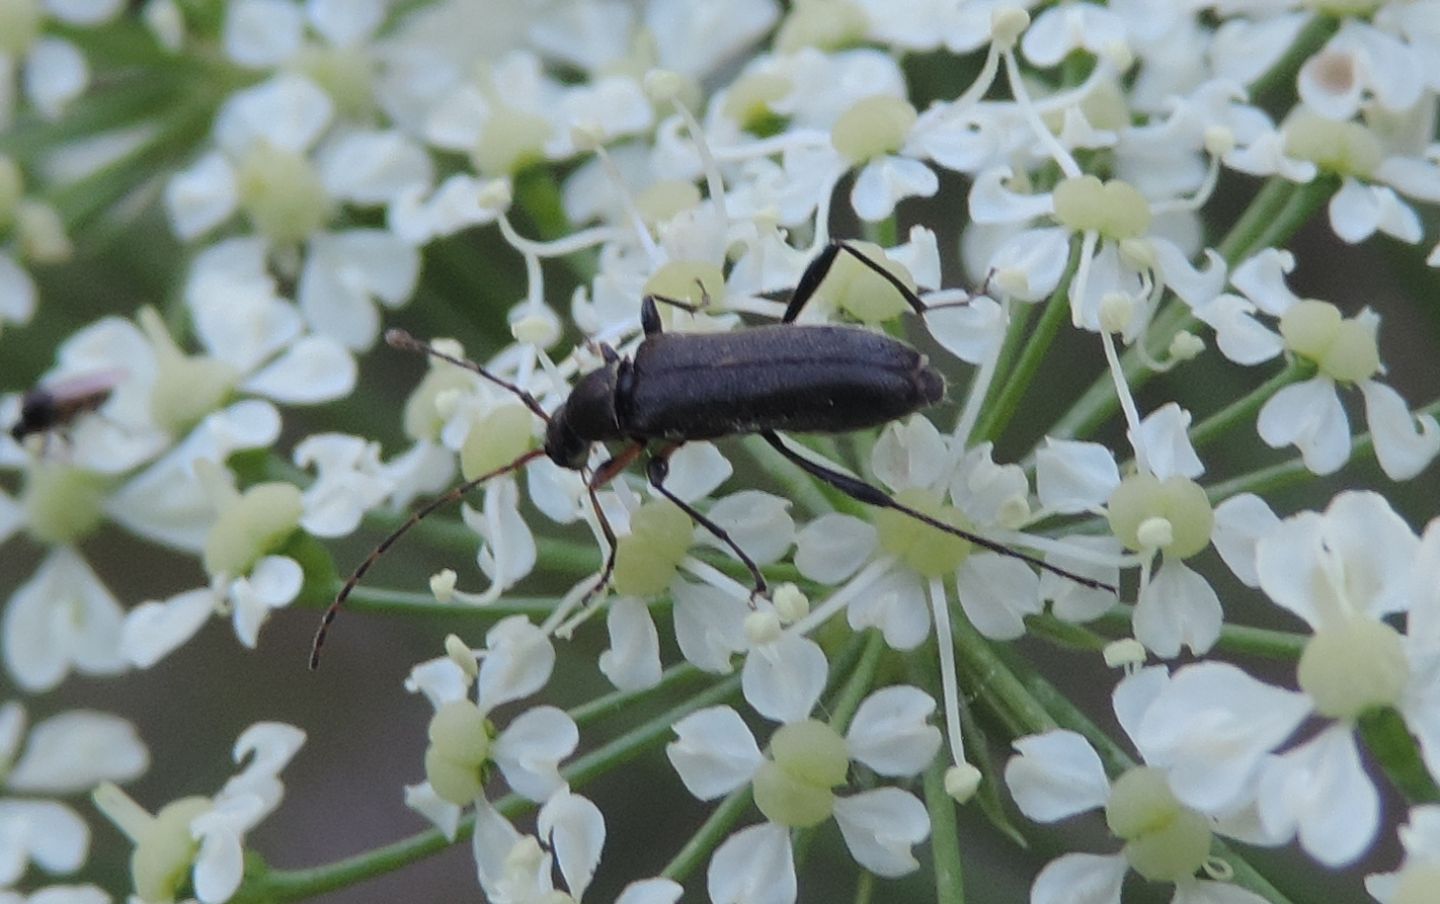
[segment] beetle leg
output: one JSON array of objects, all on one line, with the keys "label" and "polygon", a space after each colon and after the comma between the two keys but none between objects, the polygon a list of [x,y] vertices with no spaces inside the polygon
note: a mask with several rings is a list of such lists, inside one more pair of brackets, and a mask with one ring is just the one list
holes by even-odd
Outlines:
[{"label": "beetle leg", "polygon": [[606,485],[635,460],[645,448],[645,443],[637,441],[609,459],[597,468],[586,483],[587,492],[594,512],[608,547],[605,564],[595,585],[585,594],[584,601],[588,601],[603,591],[608,584],[614,572],[618,543],[616,536],[598,501],[597,491]]},{"label": "beetle leg", "polygon": [[652,487],[663,496],[676,505],[691,518],[730,548],[750,572],[754,581],[751,596],[752,604],[756,597],[765,596],[768,592],[768,584],[756,563],[729,535],[725,530],[687,503],[676,496],[663,485],[668,473],[668,457],[680,446],[676,445],[651,456],[647,464],[647,476]]},{"label": "beetle leg", "polygon": [[967,540],[977,546],[1005,556],[1018,559],[1087,587],[1116,593],[1116,587],[1053,565],[1035,556],[1015,550],[1000,543],[943,522],[898,501],[882,490],[864,481],[839,472],[804,457],[788,445],[773,431],[767,430],[760,433],[763,439],[785,457],[808,473],[859,501],[873,506],[895,510],[939,530]]}]

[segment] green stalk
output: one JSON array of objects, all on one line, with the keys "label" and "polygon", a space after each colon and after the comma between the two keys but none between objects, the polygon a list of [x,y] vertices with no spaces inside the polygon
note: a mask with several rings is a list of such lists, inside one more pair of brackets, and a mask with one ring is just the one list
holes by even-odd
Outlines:
[{"label": "green stalk", "polygon": [[1294,382],[1313,369],[1297,361],[1289,361],[1284,368],[1249,393],[1192,427],[1189,432],[1191,443],[1198,448],[1208,444],[1243,422],[1250,422],[1266,401],[1285,386]]},{"label": "green stalk", "polygon": [[[988,398],[967,445],[996,440],[1019,409],[1019,404],[1036,376],[1062,325],[1068,321],[1070,310],[1068,293],[1079,259],[1077,242],[1071,242],[1069,261],[1060,282],[1048,300],[1040,320],[1026,337],[1019,332],[1014,335],[1027,339],[1018,361],[1004,377],[998,369]],[[1012,337],[1008,334],[1005,342],[1010,343]]]},{"label": "green stalk", "polygon": [[[1307,634],[1246,626],[1224,624],[1214,649],[1221,652],[1280,661],[1297,661],[1311,636]],[[1113,608],[1091,623],[1124,638],[1130,635],[1134,607],[1126,604],[1116,604]]]}]

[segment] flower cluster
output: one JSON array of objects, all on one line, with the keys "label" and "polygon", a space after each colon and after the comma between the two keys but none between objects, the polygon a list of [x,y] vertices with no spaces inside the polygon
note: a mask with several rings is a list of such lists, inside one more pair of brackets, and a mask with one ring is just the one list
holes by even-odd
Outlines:
[{"label": "flower cluster", "polygon": [[[1119,902],[1129,871],[1189,902],[1285,901],[1274,881],[1224,842],[1282,847],[1393,904],[1427,901],[1440,852],[1440,518],[1426,479],[1440,450],[1439,404],[1412,409],[1409,366],[1436,338],[1406,301],[1423,289],[1317,289],[1327,256],[1361,258],[1378,233],[1420,284],[1439,266],[1440,1],[1102,3],[1019,0],[555,0],[202,0],[0,0],[0,357],[17,390],[0,399],[0,543],[24,535],[37,564],[5,570],[0,659],[17,692],[0,710],[0,902],[297,900],[377,874],[468,838],[480,892],[491,902],[664,904],[703,892],[715,904],[798,901],[817,845],[851,867],[860,891],[921,872],[943,902],[963,899],[958,807],[979,809],[1005,838],[1045,838],[1045,824],[1104,809],[1094,848],[1036,865],[1032,902]],[[307,733],[281,721],[223,725],[239,771],[208,798],[151,775],[174,798],[151,813],[119,788],[173,753],[121,715],[92,709],[91,687],[166,678],[216,615],[250,651],[278,609],[327,607],[314,652],[343,604],[399,616],[443,616],[454,633],[403,682],[432,705],[428,720],[384,729],[414,752],[390,794],[432,827],[413,839],[307,870],[268,866],[245,836],[283,803],[280,776]],[[661,783],[706,815],[689,838],[639,845],[609,787]],[[382,587],[366,572],[389,547],[427,543],[464,555],[420,592]],[[1087,714],[1054,684],[1059,649],[1120,669],[1110,713]],[[88,857],[96,809],[133,844],[127,889]],[[105,541],[119,532],[177,565],[137,582]],[[70,272],[107,286],[103,310],[65,305]],[[209,705],[175,722],[227,720],[229,686],[195,683]],[[423,377],[385,375],[392,348],[426,360]],[[406,393],[395,416],[363,401],[382,380]],[[386,538],[358,564],[329,540]],[[1395,871],[1371,855],[1387,837],[1405,846]]]}]

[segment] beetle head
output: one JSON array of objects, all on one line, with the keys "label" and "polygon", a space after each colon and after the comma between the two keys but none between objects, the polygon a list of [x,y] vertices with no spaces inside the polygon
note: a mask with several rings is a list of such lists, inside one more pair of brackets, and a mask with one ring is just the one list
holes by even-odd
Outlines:
[{"label": "beetle head", "polygon": [[577,383],[565,403],[552,413],[546,433],[545,452],[552,461],[564,468],[578,470],[585,464],[591,445],[596,442],[623,438],[615,407],[615,399],[619,365],[618,361],[609,361],[602,367],[582,377]]}]

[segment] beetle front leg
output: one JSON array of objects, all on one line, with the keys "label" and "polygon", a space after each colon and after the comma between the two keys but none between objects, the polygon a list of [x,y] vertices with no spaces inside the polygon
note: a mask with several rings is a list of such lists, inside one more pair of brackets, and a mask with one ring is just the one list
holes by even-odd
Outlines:
[{"label": "beetle front leg", "polygon": [[645,448],[644,442],[635,442],[601,465],[586,482],[586,488],[592,508],[608,547],[606,559],[600,575],[594,586],[584,595],[583,602],[587,602],[602,592],[609,583],[614,571],[618,546],[617,538],[603,511],[596,493],[633,462]]},{"label": "beetle front leg", "polygon": [[778,434],[769,430],[761,432],[762,438],[785,457],[808,473],[859,501],[873,506],[895,510],[936,529],[969,541],[977,546],[1008,557],[1015,558],[1090,588],[1117,592],[1115,587],[1053,565],[1040,558],[1008,547],[998,542],[943,522],[898,501],[879,488],[804,457],[784,442]]},{"label": "beetle front leg", "polygon": [[676,496],[663,485],[668,473],[668,456],[679,448],[677,444],[651,457],[647,464],[647,478],[656,491],[676,505],[690,517],[730,548],[751,573],[754,583],[751,595],[752,604],[756,597],[767,596],[768,585],[756,562],[730,537],[727,532],[693,507]]}]

